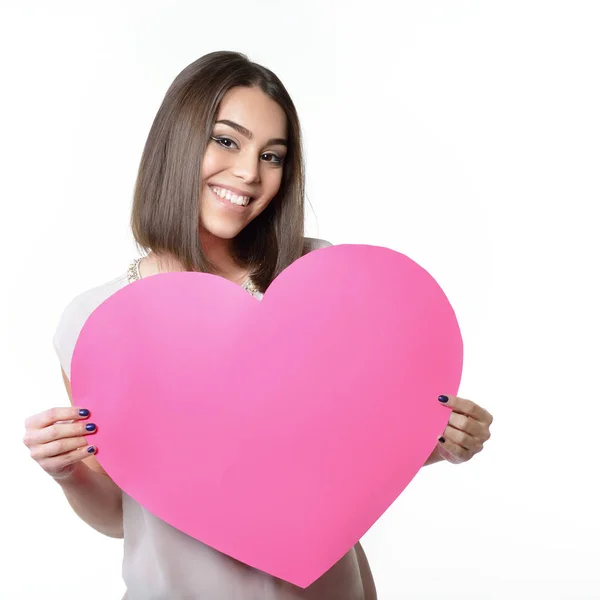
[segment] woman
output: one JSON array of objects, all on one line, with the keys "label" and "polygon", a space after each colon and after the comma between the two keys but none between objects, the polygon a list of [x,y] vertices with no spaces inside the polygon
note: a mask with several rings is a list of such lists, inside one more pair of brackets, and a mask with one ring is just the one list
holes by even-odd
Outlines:
[{"label": "woman", "polygon": [[[152,126],[143,152],[135,190],[131,224],[135,239],[147,256],[132,263],[124,275],[78,296],[65,309],[53,339],[70,399],[70,361],[80,329],[93,310],[112,294],[133,280],[168,271],[197,271],[215,273],[238,284],[259,299],[276,276],[304,253],[330,244],[321,240],[304,238],[304,178],[299,121],[293,103],[281,82],[272,72],[234,52],[216,52],[204,56],[183,70],[169,88]],[[212,549],[156,518],[118,488],[94,458],[96,447],[87,445],[84,436],[93,435],[95,428],[85,407],[55,408],[27,419],[25,441],[37,463],[58,482],[76,513],[95,529],[111,537],[124,537],[123,575],[129,600],[204,598],[211,600],[289,600],[293,599],[336,600],[374,600],[377,595],[368,563],[360,543],[311,586],[304,590],[248,567]],[[441,399],[454,409],[447,430],[427,464],[446,459],[455,462],[465,461],[481,450],[489,435],[490,416],[481,407],[460,398]]]}]

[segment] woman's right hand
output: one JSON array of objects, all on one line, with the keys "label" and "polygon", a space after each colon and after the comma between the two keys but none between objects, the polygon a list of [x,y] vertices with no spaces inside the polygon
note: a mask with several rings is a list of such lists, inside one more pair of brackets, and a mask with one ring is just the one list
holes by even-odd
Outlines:
[{"label": "woman's right hand", "polygon": [[31,457],[50,475],[57,481],[68,478],[78,466],[82,460],[95,454],[96,448],[87,443],[85,437],[96,432],[96,424],[81,422],[88,418],[90,414],[88,410],[71,407],[65,408],[53,408],[28,418],[25,423],[26,432],[23,441],[30,450]]}]

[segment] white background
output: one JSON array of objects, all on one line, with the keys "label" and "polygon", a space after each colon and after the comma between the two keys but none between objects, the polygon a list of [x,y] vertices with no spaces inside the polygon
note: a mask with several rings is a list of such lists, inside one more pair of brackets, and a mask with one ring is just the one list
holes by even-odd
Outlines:
[{"label": "white background", "polygon": [[366,243],[391,247],[415,259],[439,280],[457,312],[465,343],[464,373],[459,395],[476,401],[494,414],[493,436],[483,453],[466,465],[439,464],[425,468],[363,539],[381,599],[600,599],[598,468],[600,342],[598,335],[600,100],[600,5],[595,2],[388,2],[275,2],[80,2],[3,2],[0,17],[2,151],[0,395],[3,415],[0,538],[2,549],[0,598],[120,599],[122,542],[105,538],[77,519],[56,484],[38,468],[21,442],[26,416],[67,401],[51,339],[63,308],[74,295],[119,276],[137,253],[127,226],[135,175],[146,136],[166,89],[181,69],[203,54],[218,49],[239,50],[278,73],[296,102],[305,133],[310,203],[307,234],[338,243]]}]

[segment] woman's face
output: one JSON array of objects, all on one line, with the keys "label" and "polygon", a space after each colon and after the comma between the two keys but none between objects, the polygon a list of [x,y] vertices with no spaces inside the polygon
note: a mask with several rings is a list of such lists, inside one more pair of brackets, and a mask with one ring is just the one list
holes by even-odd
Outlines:
[{"label": "woman's face", "polygon": [[202,170],[202,183],[200,203],[200,227],[211,234],[222,239],[231,239],[238,235],[246,225],[264,211],[278,191],[281,183],[287,146],[287,122],[284,110],[258,88],[234,87],[226,93],[219,106],[216,122],[203,159]]}]

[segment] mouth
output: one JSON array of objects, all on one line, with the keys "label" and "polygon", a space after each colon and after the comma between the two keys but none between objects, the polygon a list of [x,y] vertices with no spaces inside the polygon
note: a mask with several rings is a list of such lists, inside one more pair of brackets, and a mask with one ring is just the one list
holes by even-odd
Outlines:
[{"label": "mouth", "polygon": [[209,189],[224,203],[228,203],[234,206],[245,208],[255,199],[252,196],[244,195],[230,189],[210,184],[208,184]]}]

